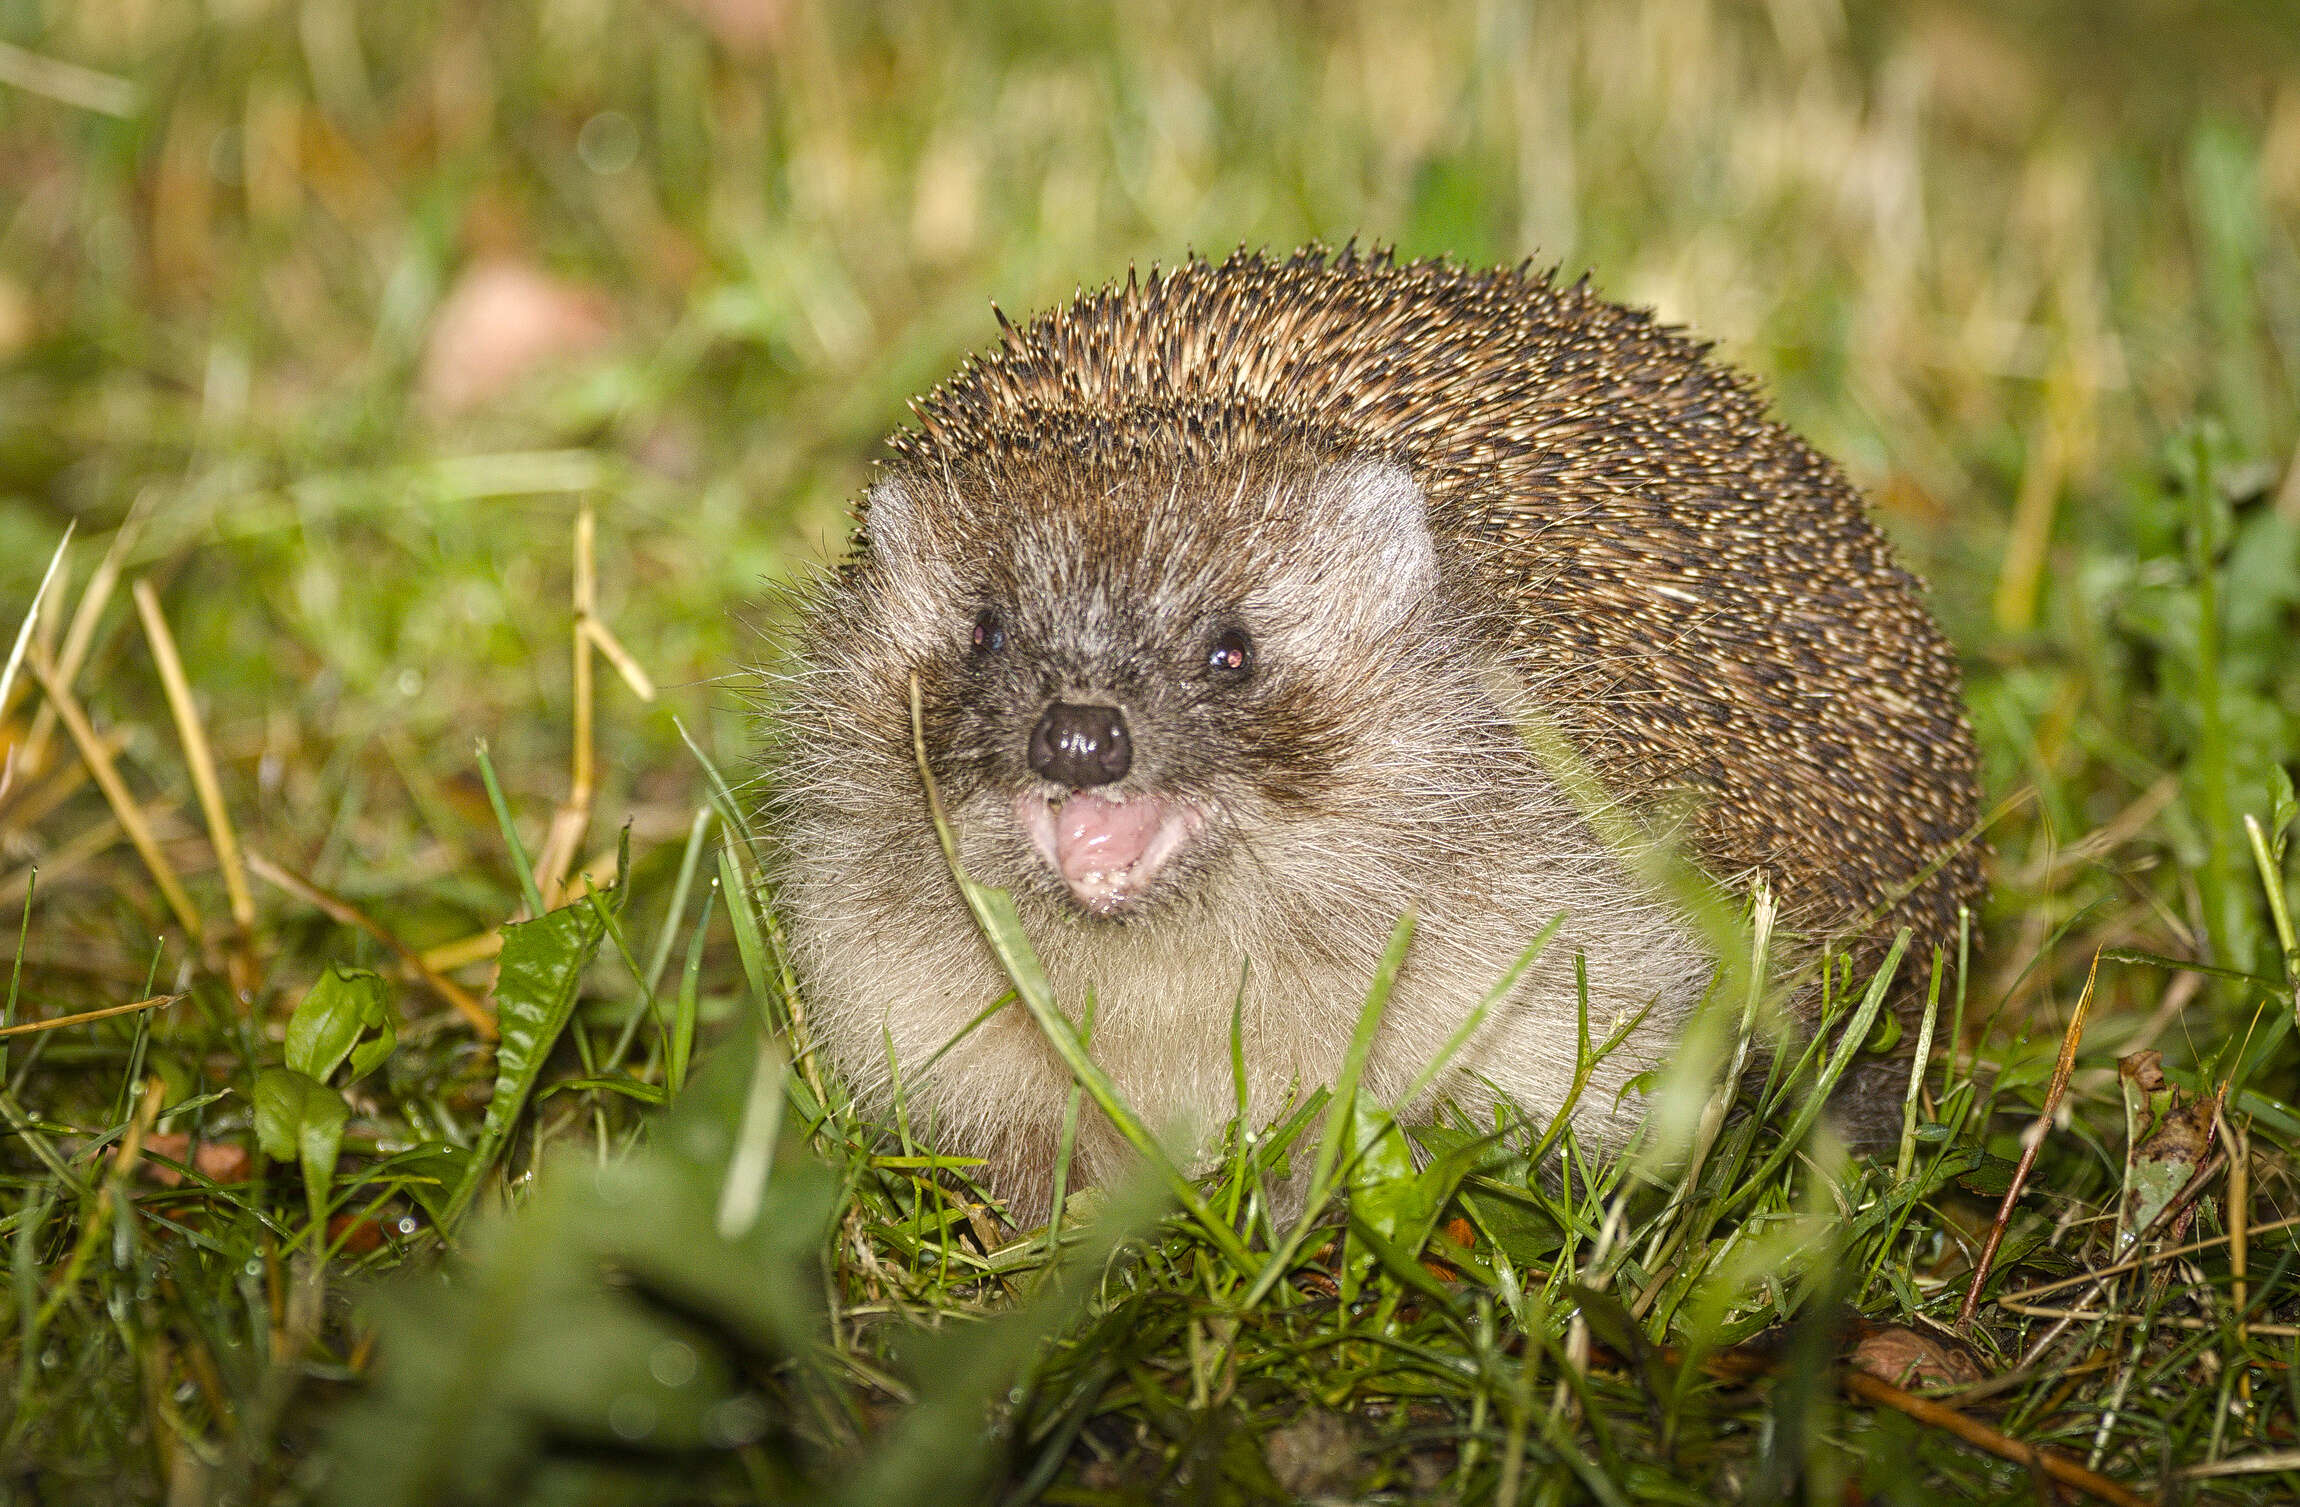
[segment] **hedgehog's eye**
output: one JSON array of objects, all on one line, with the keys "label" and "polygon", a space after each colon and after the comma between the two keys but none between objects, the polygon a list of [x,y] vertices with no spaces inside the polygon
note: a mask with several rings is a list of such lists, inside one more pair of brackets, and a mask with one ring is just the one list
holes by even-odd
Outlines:
[{"label": "hedgehog's eye", "polygon": [[1242,677],[1253,665],[1253,644],[1248,634],[1240,628],[1229,628],[1217,635],[1209,647],[1206,664],[1210,670],[1232,678]]},{"label": "hedgehog's eye", "polygon": [[995,612],[985,608],[976,618],[972,631],[972,644],[977,651],[983,653],[993,653],[1001,651],[1005,644],[1005,629]]}]

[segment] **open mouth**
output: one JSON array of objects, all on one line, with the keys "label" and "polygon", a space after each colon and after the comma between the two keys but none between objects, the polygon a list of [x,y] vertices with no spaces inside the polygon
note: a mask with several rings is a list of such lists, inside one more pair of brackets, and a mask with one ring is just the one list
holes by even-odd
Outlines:
[{"label": "open mouth", "polygon": [[1188,802],[1139,793],[1121,800],[1081,790],[1053,800],[1025,794],[1016,801],[1016,815],[1037,849],[1063,880],[1077,902],[1096,915],[1113,916],[1140,899],[1159,872],[1203,825],[1203,814]]}]

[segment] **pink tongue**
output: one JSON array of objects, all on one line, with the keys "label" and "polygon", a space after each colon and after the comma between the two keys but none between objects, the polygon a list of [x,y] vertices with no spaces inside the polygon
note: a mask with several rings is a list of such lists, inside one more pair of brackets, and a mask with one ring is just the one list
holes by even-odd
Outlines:
[{"label": "pink tongue", "polygon": [[1121,803],[1081,791],[1068,797],[1055,813],[1055,857],[1065,880],[1074,887],[1106,884],[1124,874],[1141,860],[1159,830],[1164,813],[1161,802],[1143,796]]}]

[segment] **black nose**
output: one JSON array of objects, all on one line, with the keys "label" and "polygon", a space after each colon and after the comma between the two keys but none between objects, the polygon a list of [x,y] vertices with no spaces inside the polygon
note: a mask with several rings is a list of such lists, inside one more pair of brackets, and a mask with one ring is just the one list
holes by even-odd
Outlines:
[{"label": "black nose", "polygon": [[1123,717],[1116,707],[1056,702],[1044,712],[1028,741],[1028,759],[1033,771],[1050,780],[1076,789],[1111,783],[1123,778],[1131,766],[1130,740]]}]

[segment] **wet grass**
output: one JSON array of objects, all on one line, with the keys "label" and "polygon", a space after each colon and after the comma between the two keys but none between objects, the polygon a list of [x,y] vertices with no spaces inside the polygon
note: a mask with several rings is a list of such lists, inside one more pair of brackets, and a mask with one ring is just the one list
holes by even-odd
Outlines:
[{"label": "wet grass", "polygon": [[[2291,768],[2300,756],[2300,50],[2267,0],[2171,19],[2148,7],[1578,6],[779,7],[593,0],[494,6],[0,4],[0,653],[31,625],[0,711],[0,948],[9,966],[0,1061],[0,1470],[23,1502],[232,1501],[2040,1500],[2120,1486],[2144,1499],[2281,1501],[2300,1489]],[[1807,1109],[1850,1056],[1784,1054],[1730,1115],[1698,1070],[1653,1087],[1676,1138],[1606,1164],[1520,1124],[1396,1127],[1344,1091],[1230,1151],[1187,1205],[1165,1186],[1072,1195],[1052,1229],[1006,1230],[931,1145],[859,1124],[805,1055],[770,899],[755,895],[742,665],[762,653],[762,584],[834,552],[878,434],[993,324],[1138,262],[1352,234],[1479,261],[1536,256],[1703,329],[1862,481],[1965,652],[1992,804],[1993,896],[1940,997],[1901,1145],[1849,1159]],[[1264,1185],[1305,1157],[1349,1208],[1335,1223],[1272,1221]],[[1726,990],[1706,1049],[1722,1063],[1749,1024]],[[1874,981],[1833,991],[1849,1021]]]}]

